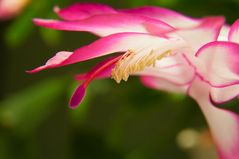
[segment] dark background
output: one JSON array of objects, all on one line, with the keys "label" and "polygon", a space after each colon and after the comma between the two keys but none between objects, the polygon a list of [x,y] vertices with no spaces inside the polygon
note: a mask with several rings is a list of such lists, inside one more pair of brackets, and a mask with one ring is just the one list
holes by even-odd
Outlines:
[{"label": "dark background", "polygon": [[[136,77],[132,77],[125,83],[117,84],[112,80],[108,79],[95,81],[91,84],[87,92],[87,96],[79,108],[72,110],[68,108],[68,101],[77,84],[73,78],[74,74],[87,71],[99,59],[72,65],[67,67],[44,71],[36,74],[27,74],[26,71],[42,64],[58,51],[63,50],[71,51],[81,46],[88,44],[97,38],[87,33],[55,31],[34,26],[30,20],[35,17],[46,18],[56,18],[52,11],[53,5],[66,6],[77,1],[71,0],[33,0],[23,11],[20,15],[10,20],[0,22],[0,48],[1,56],[0,60],[1,74],[0,109],[0,159],[7,159],[114,159],[216,159],[215,151],[204,119],[196,103],[186,96],[156,91],[144,87]],[[233,0],[118,0],[103,0],[101,1],[93,1],[107,4],[117,8],[126,8],[147,5],[153,5],[170,8],[190,16],[199,17],[210,15],[224,15],[229,25],[239,17],[239,0]],[[193,140],[194,144],[187,146]],[[182,135],[187,136],[181,140]]]}]

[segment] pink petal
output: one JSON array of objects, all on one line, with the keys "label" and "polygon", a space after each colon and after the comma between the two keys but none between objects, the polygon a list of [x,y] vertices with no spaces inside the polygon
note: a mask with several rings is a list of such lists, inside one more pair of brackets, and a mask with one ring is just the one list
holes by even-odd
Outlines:
[{"label": "pink petal", "polygon": [[62,63],[62,61],[66,60],[68,58],[72,55],[72,52],[62,51],[60,52],[59,52],[53,57],[46,62],[46,64],[35,69],[30,71],[26,71],[29,73],[35,73],[42,70],[49,68],[53,68],[56,67]]},{"label": "pink petal", "polygon": [[231,27],[230,32],[229,30],[228,40],[234,42],[239,43],[239,19],[236,21],[235,21]]},{"label": "pink petal", "polygon": [[[137,53],[137,50],[141,50],[145,48],[150,49],[152,50],[156,48],[163,52],[168,51],[166,50],[174,49],[174,47],[179,47],[176,45],[180,45],[181,41],[177,39],[167,39],[147,34],[139,33],[121,33],[117,34],[114,34],[100,39],[94,42],[89,45],[82,47],[74,51],[70,56],[66,58],[65,55],[63,58],[59,57],[62,54],[58,54],[48,61],[55,61],[55,58],[57,62],[49,62],[44,65],[37,68],[28,72],[37,72],[44,69],[49,68],[53,68],[71,64],[75,63],[106,55],[111,54],[117,52],[125,52],[129,49],[135,50]],[[183,46],[183,41],[182,44]]]},{"label": "pink petal", "polygon": [[192,97],[197,101],[200,107],[206,118],[210,128],[219,154],[219,158],[222,159],[238,159],[239,153],[239,116],[236,114],[232,112],[215,107],[210,101],[209,96],[210,86],[203,82],[199,79],[196,79],[192,85],[189,92]]},{"label": "pink petal", "polygon": [[187,56],[192,65],[195,69],[197,75],[202,81],[206,83],[211,87],[210,91],[210,95],[214,103],[220,103],[228,101],[238,96],[239,94],[239,71],[238,73],[239,62],[238,58],[239,54],[239,47],[236,43],[224,42],[220,42],[212,42],[207,44],[200,48],[196,54],[196,58],[190,58],[190,56]]},{"label": "pink petal", "polygon": [[194,51],[194,52],[198,50],[200,47],[209,42],[217,40],[221,29],[224,24],[224,17],[207,17],[203,19],[202,19],[200,23],[197,27],[195,27],[188,29],[184,29],[178,30],[172,33],[177,34],[174,36],[179,36],[183,38],[184,40],[188,42],[188,44]]},{"label": "pink petal", "polygon": [[201,48],[199,50],[196,54],[196,59],[194,56],[192,57],[188,54],[184,54],[185,59],[186,59],[191,67],[195,69],[196,75],[203,82],[207,83],[210,87],[210,95],[214,103],[222,103],[231,100],[239,95],[239,77],[237,72],[238,62],[238,58],[236,57],[239,53],[238,49],[239,45],[234,43],[226,42],[213,42],[207,44]]},{"label": "pink petal", "polygon": [[125,32],[134,32],[147,33],[152,32],[156,34],[164,33],[173,30],[173,28],[167,24],[161,21],[148,18],[144,17],[124,14],[105,14],[101,15],[98,15],[90,17],[89,18],[77,21],[62,21],[54,20],[34,19],[33,21],[35,24],[44,27],[58,30],[79,31],[86,31],[101,36],[105,36],[116,33]]},{"label": "pink petal", "polygon": [[223,87],[211,87],[210,91],[210,95],[213,102],[218,104],[223,103],[224,103],[233,99],[239,96],[239,84],[235,85],[234,85]]},{"label": "pink petal", "polygon": [[67,20],[72,21],[85,19],[91,16],[102,14],[111,13],[118,13],[114,9],[109,6],[101,4],[95,3],[76,3],[74,4],[69,6],[65,8],[61,9],[59,7],[55,7],[54,10],[58,15],[60,17],[65,20]]},{"label": "pink petal", "polygon": [[120,12],[128,13],[130,14],[141,15],[161,20],[171,25],[176,28],[189,28],[197,26],[199,21],[195,19],[188,17],[185,16],[172,10],[171,10],[164,8],[157,7],[151,6],[146,6],[142,7],[139,7],[137,8],[120,10]]},{"label": "pink petal", "polygon": [[148,87],[151,88],[158,90],[167,91],[165,92],[180,93],[186,93],[187,89],[188,89],[189,85],[181,85],[173,83],[172,82],[165,79],[159,77],[149,76],[141,76],[141,78],[140,78],[143,84]]},{"label": "pink petal", "polygon": [[221,28],[217,41],[228,41],[228,36],[230,28],[230,26],[226,25],[225,25]]},{"label": "pink petal", "polygon": [[211,42],[202,47],[196,54],[197,58],[195,64],[197,68],[197,70],[202,79],[207,82],[210,83],[211,86],[216,87],[223,87],[232,85],[237,84],[239,84],[239,45],[235,43],[225,42]]}]

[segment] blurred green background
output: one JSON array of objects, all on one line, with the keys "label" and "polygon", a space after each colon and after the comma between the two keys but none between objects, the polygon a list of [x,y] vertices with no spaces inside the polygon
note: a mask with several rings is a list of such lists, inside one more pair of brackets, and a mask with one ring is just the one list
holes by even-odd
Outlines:
[{"label": "blurred green background", "polygon": [[[68,101],[77,84],[73,78],[74,74],[87,71],[98,59],[88,62],[84,62],[63,68],[45,71],[31,75],[24,72],[42,64],[58,51],[63,50],[71,51],[83,45],[88,44],[98,37],[85,33],[55,31],[34,26],[30,20],[35,17],[46,18],[56,18],[52,10],[54,5],[64,7],[77,1],[71,0],[32,0],[19,15],[12,19],[0,22],[1,37],[0,41],[1,56],[0,60],[1,70],[0,115],[0,159],[109,159],[216,159],[215,151],[204,119],[196,103],[189,98],[182,95],[165,93],[145,88],[136,77],[130,77],[127,83],[123,82],[119,85],[110,79],[94,81],[90,86],[85,99],[79,108],[72,110],[68,108]],[[104,3],[117,8],[126,8],[147,5],[156,5],[173,9],[182,13],[195,17],[210,15],[225,15],[229,25],[239,17],[239,0],[123,0],[119,1],[113,0],[103,0],[101,1],[86,1]]]}]

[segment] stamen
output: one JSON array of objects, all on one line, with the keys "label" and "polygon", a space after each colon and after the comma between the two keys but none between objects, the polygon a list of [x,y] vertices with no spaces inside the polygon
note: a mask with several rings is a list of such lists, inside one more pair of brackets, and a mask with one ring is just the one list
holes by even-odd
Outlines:
[{"label": "stamen", "polygon": [[127,81],[130,74],[141,71],[143,71],[145,67],[149,67],[151,66],[155,67],[156,61],[161,59],[172,54],[172,51],[170,50],[166,51],[163,53],[159,55],[154,52],[154,50],[149,51],[151,52],[143,56],[137,56],[133,50],[128,50],[118,61],[115,65],[115,66],[112,70],[112,78],[118,83],[122,82],[120,81],[122,80]]}]

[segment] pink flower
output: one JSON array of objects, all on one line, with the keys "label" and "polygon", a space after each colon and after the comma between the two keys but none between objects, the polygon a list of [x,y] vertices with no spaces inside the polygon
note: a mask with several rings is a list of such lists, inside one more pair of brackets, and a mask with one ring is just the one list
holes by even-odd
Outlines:
[{"label": "pink flower", "polygon": [[0,20],[6,20],[14,17],[18,15],[22,10],[30,1],[31,0],[0,0]]},{"label": "pink flower", "polygon": [[34,73],[45,69],[59,67],[75,63],[110,54],[115,55],[98,64],[88,73],[77,75],[75,79],[84,81],[76,90],[72,97],[70,104],[71,108],[75,108],[83,98],[87,87],[90,82],[97,78],[113,77],[118,83],[122,80],[126,81],[130,75],[139,75],[144,84],[152,88],[166,91],[186,93],[197,101],[207,120],[217,148],[220,159],[239,159],[239,116],[233,112],[216,107],[216,104],[223,103],[238,97],[239,93],[239,19],[232,26],[224,25],[224,18],[220,16],[216,17],[205,17],[201,19],[196,19],[190,18],[176,12],[162,8],[149,6],[123,10],[116,10],[108,6],[99,4],[78,3],[63,9],[56,7],[55,12],[64,20],[52,20],[34,19],[34,23],[40,26],[59,30],[80,31],[86,31],[102,37],[91,44],[82,47],[72,52],[62,51],[58,53],[45,64],[29,72]]}]

